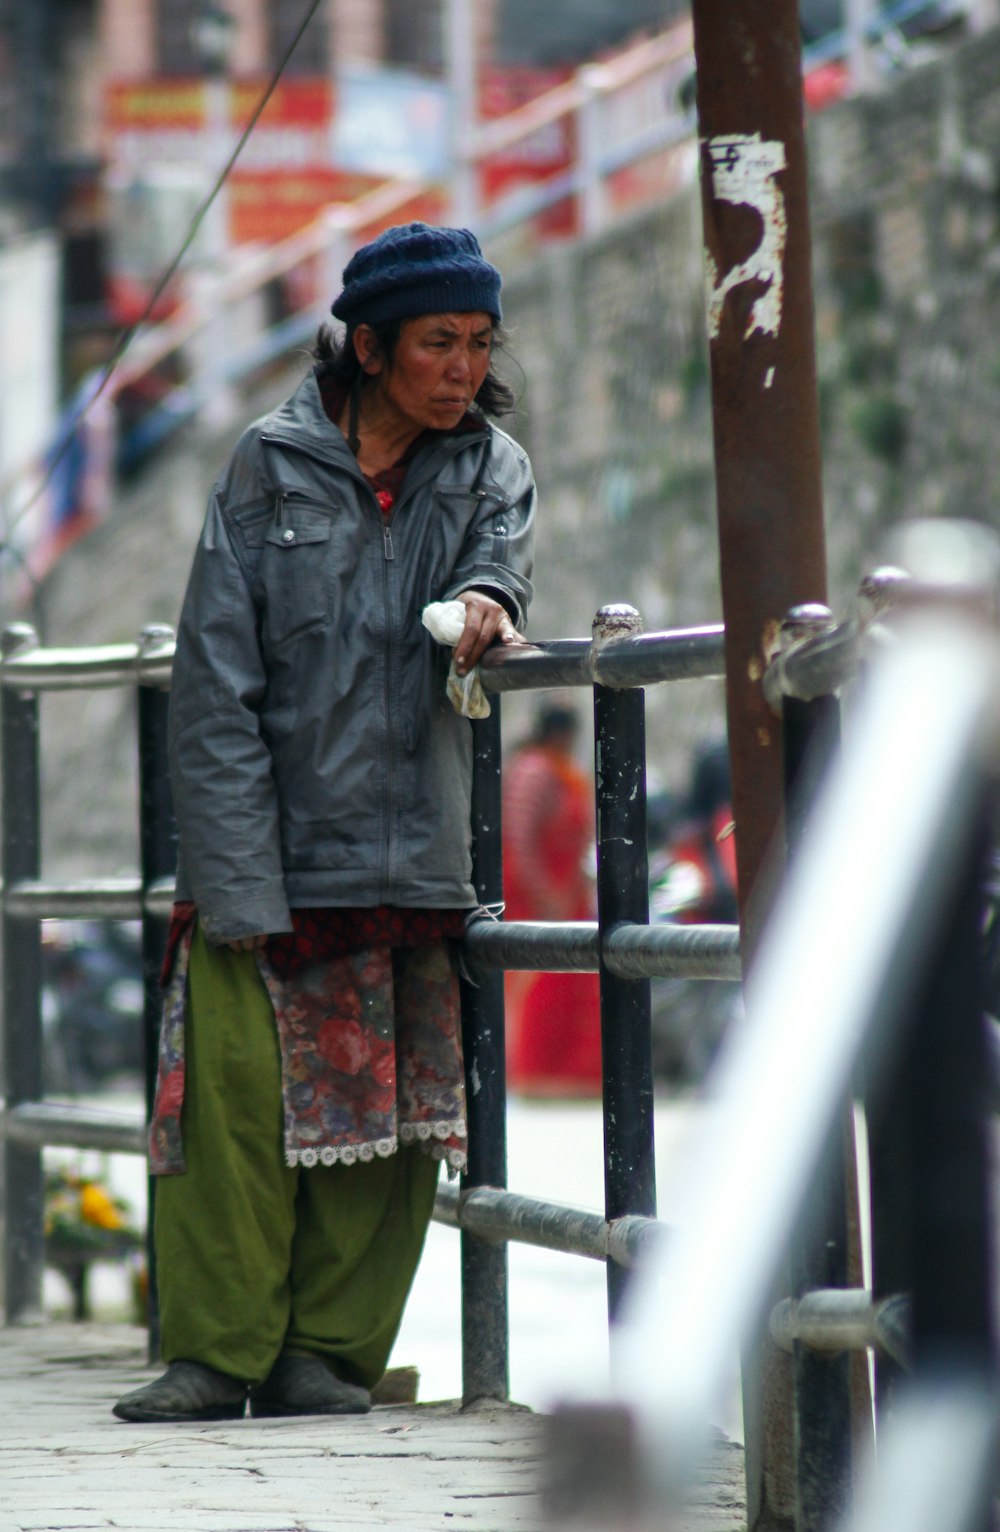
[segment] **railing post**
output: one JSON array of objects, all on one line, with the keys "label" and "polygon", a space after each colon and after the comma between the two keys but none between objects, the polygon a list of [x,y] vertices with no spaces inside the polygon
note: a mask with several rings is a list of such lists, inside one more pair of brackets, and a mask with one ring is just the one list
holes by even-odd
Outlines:
[{"label": "railing post", "polygon": [[352,253],[348,230],[350,215],[342,204],[336,203],[325,208],[322,215],[326,236],[320,267],[320,281],[322,289],[316,297],[321,304],[328,306],[332,297],[340,292],[343,282],[343,271]]},{"label": "railing post", "polygon": [[[468,1118],[468,1167],[462,1178],[463,1193],[481,1185],[506,1188],[506,1099],[503,972],[491,972],[461,981],[463,1034]],[[489,1244],[463,1231],[461,1235],[463,1402],[466,1406],[482,1398],[505,1400],[509,1397],[508,1263],[506,1243]],[[472,808],[473,838],[473,876],[477,897],[483,906],[497,906],[502,900],[500,697],[491,696],[491,716],[472,724],[474,761]]]},{"label": "railing post", "polygon": [[[961,844],[952,848],[955,868],[901,1023],[897,1070],[883,1083],[876,1077],[866,1095],[871,1171],[873,1297],[900,1290],[911,1293],[911,1347],[914,1381],[936,1387],[953,1379],[981,1379],[996,1398],[1000,1377],[992,1276],[993,1165],[990,1099],[991,1063],[985,1011],[985,958],[982,921],[996,781],[995,744],[991,730],[989,764],[980,761],[965,788],[970,808]],[[973,526],[938,520],[907,525],[896,538],[894,568],[880,583],[883,600],[894,592],[908,606],[957,613],[995,647],[1000,546],[994,533]],[[881,1419],[910,1386],[893,1364],[877,1358],[876,1399]],[[988,1513],[976,1527],[992,1525]]]},{"label": "railing post", "polygon": [[[985,806],[981,808],[964,850],[964,865],[925,961],[923,979],[908,1013],[898,1072],[886,1089],[877,1086],[868,1107],[872,1153],[873,1294],[877,1299],[892,1288],[912,1293],[912,1350],[914,1373],[930,1381],[960,1372],[979,1374],[996,1389],[999,1377],[991,1278],[991,1161],[988,1092],[990,1065],[983,1010],[982,902],[987,835]],[[891,1411],[897,1393],[907,1386],[895,1367],[878,1358],[877,1397],[880,1417]]]},{"label": "railing post", "polygon": [[981,922],[987,828],[985,793],[980,781],[978,810],[969,834],[957,886],[941,926],[938,951],[928,954],[925,980],[916,1000],[908,1043],[914,1189],[912,1241],[912,1338],[915,1371],[929,1377],[948,1369],[977,1371],[996,1387],[1000,1381],[994,1324],[991,1260],[992,1177],[991,1126],[988,1102],[989,1058],[985,1028]]},{"label": "railing post", "polygon": [[601,89],[604,73],[601,65],[586,65],[579,71],[577,77],[583,94],[576,115],[580,213],[580,227],[585,237],[599,233],[604,223],[604,189],[601,167],[603,98]]},{"label": "railing post", "polygon": [[[851,1352],[825,1353],[795,1342],[791,1364],[795,1415],[795,1532],[824,1532],[846,1509],[850,1494],[853,1453],[852,1390],[854,1359]],[[844,1129],[833,1136],[828,1147],[823,1191],[814,1216],[807,1216],[792,1236],[790,1255],[790,1288],[797,1298],[815,1289],[861,1286],[852,1106],[846,1102]],[[785,696],[782,711],[786,854],[790,861],[798,851],[825,767],[839,739],[839,706],[835,695],[807,700]],[[819,603],[793,608],[782,623],[780,639],[783,650],[831,629],[836,625],[831,611]]]},{"label": "railing post", "polygon": [[[161,1011],[160,972],[170,922],[146,908],[146,898],[154,882],[172,875],[176,867],[176,835],[167,763],[167,721],[169,693],[156,686],[139,684],[138,693],[138,737],[140,821],[140,863],[143,898],[142,929],[142,952],[144,999],[143,1017],[146,1119],[151,1117],[155,1090]],[[150,1362],[156,1361],[159,1354],[159,1314],[153,1234],[154,1221],[155,1177],[149,1177],[146,1245],[148,1274],[148,1341]],[[156,649],[173,644],[174,630],[165,626],[147,626],[140,635],[140,663]]]},{"label": "railing post", "polygon": [[193,267],[188,276],[188,296],[201,325],[191,338],[188,348],[192,387],[198,399],[198,420],[202,429],[209,434],[231,428],[239,410],[226,370],[232,334],[232,309],[228,299],[226,274],[223,268],[213,263],[210,267]]},{"label": "railing post", "polygon": [[[638,687],[619,690],[594,684],[598,923],[602,947],[604,935],[620,922],[648,924],[648,882],[644,691]],[[650,1000],[649,980],[622,980],[609,971],[601,956],[600,980],[605,1164],[605,1208],[608,1222],[627,1213],[656,1216]],[[608,641],[641,631],[641,617],[633,607],[619,605],[602,607],[593,621],[594,656]],[[607,1266],[609,1317],[615,1319],[628,1281],[626,1271],[609,1261]]]},{"label": "railing post", "polygon": [[[38,695],[3,686],[0,701],[0,732],[2,736],[2,877],[5,892],[18,880],[38,878],[40,870],[39,712]],[[3,913],[3,990],[4,1090],[8,1108],[40,1099],[43,1093],[43,1064],[40,1004],[41,958],[40,928],[37,918],[13,916]],[[4,1285],[6,1322],[14,1323],[41,1311],[44,1264],[44,1182],[41,1150],[21,1147],[4,1140],[2,1189],[5,1193]],[[4,658],[37,646],[37,634],[28,624],[13,624],[3,631],[0,649]]]},{"label": "railing post", "polygon": [[477,76],[477,40],[476,11],[472,0],[448,0],[444,12],[444,47],[448,79],[452,96],[452,205],[451,220],[460,226],[474,226],[478,218],[478,165],[473,156],[476,132]]}]

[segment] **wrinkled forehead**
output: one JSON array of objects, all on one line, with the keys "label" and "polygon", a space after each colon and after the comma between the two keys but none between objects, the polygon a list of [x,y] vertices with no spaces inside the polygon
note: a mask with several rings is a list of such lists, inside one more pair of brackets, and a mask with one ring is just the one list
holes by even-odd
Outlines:
[{"label": "wrinkled forehead", "polygon": [[402,322],[402,329],[421,335],[438,334],[452,336],[472,335],[477,336],[489,336],[495,327],[492,315],[482,311],[432,313],[407,319]]}]

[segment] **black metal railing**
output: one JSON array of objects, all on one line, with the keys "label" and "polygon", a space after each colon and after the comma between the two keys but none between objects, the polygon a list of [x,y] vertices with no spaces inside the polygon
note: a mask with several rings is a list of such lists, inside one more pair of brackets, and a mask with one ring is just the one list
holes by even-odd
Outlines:
[{"label": "black metal railing", "polygon": [[[564,640],[489,654],[482,666],[484,685],[494,698],[491,718],[474,723],[473,852],[476,891],[484,910],[502,905],[500,693],[580,685],[593,688],[598,796],[598,921],[574,923],[476,921],[467,932],[468,979],[462,981],[463,1030],[468,1077],[469,1156],[460,1191],[441,1186],[434,1217],[462,1230],[463,1398],[508,1396],[507,1240],[522,1240],[607,1261],[610,1312],[620,1304],[625,1274],[642,1242],[656,1230],[649,1008],[649,977],[739,978],[739,933],[735,926],[649,927],[647,909],[643,684],[722,675],[722,631],[717,627],[642,635],[634,608],[608,607],[599,612],[592,640]],[[159,1010],[158,974],[172,896],[174,838],[165,765],[165,725],[173,640],[169,629],[149,628],[137,644],[82,650],[42,649],[28,626],[14,624],[4,635],[0,675],[3,777],[4,1060],[8,1090],[1,1118],[7,1189],[6,1312],[10,1322],[39,1306],[43,1265],[41,1151],[47,1143],[143,1153],[144,1125],[93,1108],[43,1099],[39,971],[39,921],[48,917],[142,918],[148,1111],[153,1083]],[[503,969],[598,971],[601,979],[606,1203],[604,1217],[507,1193]],[[45,691],[124,685],[139,686],[140,875],[60,885],[40,876],[39,695]],[[151,1305],[151,1352],[157,1343],[154,1301]]]},{"label": "black metal railing", "polygon": [[[964,1439],[964,1462],[979,1483],[996,1397],[983,1113],[997,1091],[982,1044],[979,935],[985,802],[998,770],[982,756],[993,660],[960,637],[958,671],[928,675],[935,642],[957,653],[944,628],[874,706],[888,715],[895,685],[927,686],[908,709],[885,718],[872,758],[851,767],[836,810],[824,810],[839,749],[838,691],[883,652],[896,651],[877,615],[890,598],[905,609],[929,591],[894,571],[865,580],[866,610],[842,624],[817,607],[790,612],[764,690],[782,717],[789,875],[751,984],[751,1015],[722,1060],[713,1090],[721,1104],[702,1182],[691,1193],[704,1249],[686,1252],[656,1221],[647,994],[650,977],[739,978],[740,935],[734,926],[649,926],[646,907],[643,685],[722,674],[721,629],[639,635],[632,608],[602,608],[592,636],[488,654],[481,668],[493,716],[474,725],[474,878],[484,912],[502,903],[500,697],[503,691],[592,686],[598,795],[598,920],[586,922],[506,922],[484,916],[469,926],[462,996],[469,1107],[469,1164],[460,1186],[439,1188],[434,1218],[461,1231],[463,1398],[508,1397],[507,1243],[512,1239],[604,1261],[627,1376],[634,1363],[639,1441],[655,1448],[630,1459],[614,1427],[606,1474],[631,1475],[667,1507],[675,1470],[716,1385],[751,1332],[763,1328],[793,1357],[796,1532],[826,1532],[842,1514],[852,1470],[850,1354],[875,1349],[880,1416],[895,1399],[903,1369],[914,1365],[927,1387],[916,1399],[917,1429]],[[6,1288],[9,1321],[38,1306],[42,1270],[41,1149],[48,1144],[143,1152],[142,1122],[43,1098],[37,925],[44,916],[143,918],[149,1056],[160,1009],[156,974],[172,897],[173,840],[162,743],[173,640],[163,629],[147,631],[138,645],[86,651],[40,650],[28,628],[6,630],[1,668],[5,1104],[0,1118],[7,1183]],[[604,1216],[507,1191],[503,970],[597,971],[601,979],[606,1191]],[[40,877],[38,695],[49,688],[139,685],[141,873],[134,878],[57,885]],[[844,1213],[852,1191],[840,1144],[851,1095],[864,1099],[872,1137],[871,1173],[874,1291],[863,1290],[847,1256]],[[665,1270],[666,1299],[642,1276],[634,1303],[623,1290],[629,1268]],[[953,1407],[939,1408],[927,1390],[939,1367],[953,1385]],[[776,1264],[790,1274],[780,1302],[772,1306]],[[954,1532],[985,1532],[985,1521],[953,1519]],[[590,1428],[580,1436],[590,1454],[601,1450]],[[558,1438],[572,1455],[572,1423]],[[747,1420],[748,1452],[758,1425]]]},{"label": "black metal railing", "polygon": [[[679,1232],[644,1255],[613,1345],[616,1400],[566,1409],[552,1436],[550,1497],[573,1527],[582,1511],[574,1485],[601,1480],[605,1503],[630,1507],[606,1532],[674,1527],[735,1360],[764,1330],[790,1356],[794,1414],[793,1501],[787,1523],[798,1532],[992,1532],[1000,1451],[1000,1373],[996,1329],[996,1211],[991,1113],[997,1102],[983,984],[983,910],[995,897],[986,870],[1000,766],[996,616],[1000,546],[984,547],[982,529],[917,525],[908,535],[914,579],[890,571],[864,582],[868,610],[838,626],[822,608],[793,612],[765,686],[783,714],[789,863],[747,985],[746,1014],[708,1083],[716,1129],[674,1190]],[[845,1255],[844,1117],[852,1098],[863,1106],[869,1138],[872,1288],[862,1288]],[[878,1455],[852,1512],[851,1354],[875,1352]],[[837,690],[860,669],[865,672],[843,748],[838,744]],[[898,597],[891,623],[878,618],[890,593]],[[775,1392],[754,1407],[782,1407]],[[748,1455],[758,1425],[747,1421]]]}]

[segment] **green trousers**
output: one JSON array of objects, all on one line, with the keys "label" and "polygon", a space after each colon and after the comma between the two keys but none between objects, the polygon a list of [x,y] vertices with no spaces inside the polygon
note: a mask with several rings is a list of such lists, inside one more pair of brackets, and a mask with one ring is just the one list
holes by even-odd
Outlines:
[{"label": "green trousers", "polygon": [[407,1145],[388,1158],[346,1165],[287,1168],[283,1154],[280,1055],[273,1011],[253,954],[209,947],[198,928],[191,950],[185,1042],[186,1076],[182,1120],[186,1173],[156,1180],[154,1219],[163,1360],[197,1360],[254,1385],[265,1379],[280,1350],[323,1355],[344,1379],[371,1387],[384,1372],[421,1253],[435,1197],[440,1163]]}]

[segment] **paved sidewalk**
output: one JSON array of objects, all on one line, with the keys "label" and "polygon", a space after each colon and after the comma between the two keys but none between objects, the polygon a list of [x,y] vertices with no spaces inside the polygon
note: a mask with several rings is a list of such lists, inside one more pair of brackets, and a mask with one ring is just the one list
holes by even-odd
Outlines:
[{"label": "paved sidewalk", "polygon": [[[493,1406],[463,1414],[455,1403],[376,1407],[369,1416],[228,1422],[196,1426],[123,1424],[111,1417],[110,1406],[119,1395],[155,1374],[145,1364],[145,1332],[128,1326],[50,1324],[0,1329],[0,1532],[83,1532],[113,1528],[123,1532],[360,1532],[391,1527],[403,1532],[546,1532],[536,1483],[544,1418],[526,1410]],[[692,1524],[701,1532],[737,1532],[742,1526],[742,1451],[726,1442],[713,1459],[711,1491]]]},{"label": "paved sidewalk", "polygon": [[384,1527],[439,1532],[451,1527],[503,1532],[541,1527],[534,1483],[541,1418],[525,1410],[494,1408],[462,1415],[455,1404],[377,1408],[368,1416],[227,1422],[196,1426],[124,1424],[114,1419],[109,1407],[120,1394],[156,1374],[145,1365],[144,1332],[126,1326],[64,1325],[0,1329],[0,1527],[5,1532],[56,1532],[112,1528],[133,1532],[296,1532],[355,1532]]}]

